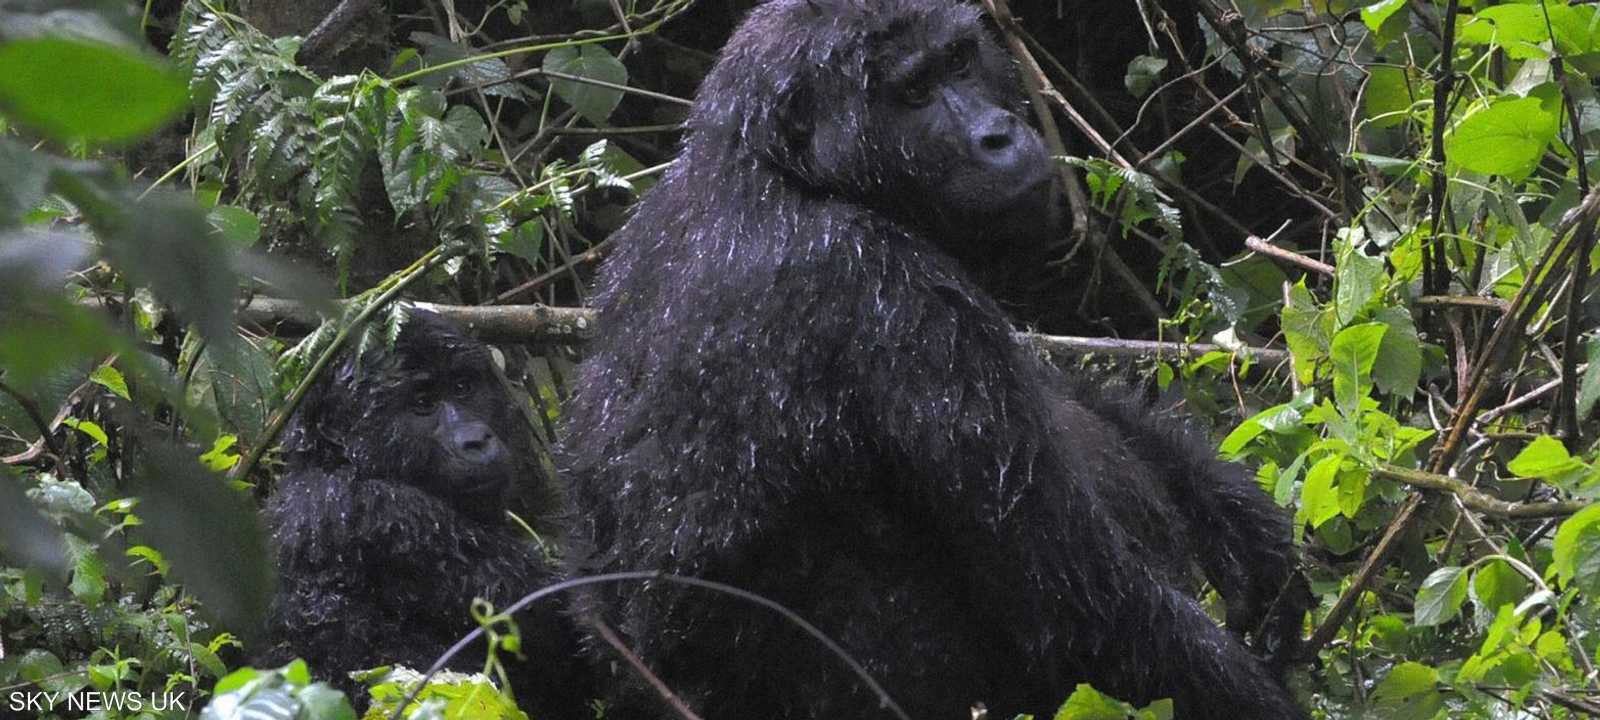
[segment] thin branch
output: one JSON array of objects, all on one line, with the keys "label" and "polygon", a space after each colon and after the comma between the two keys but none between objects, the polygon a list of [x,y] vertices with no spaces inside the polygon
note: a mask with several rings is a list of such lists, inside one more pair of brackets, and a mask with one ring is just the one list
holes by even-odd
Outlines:
[{"label": "thin branch", "polygon": [[1323,275],[1331,277],[1334,275],[1334,267],[1330,265],[1298,253],[1272,245],[1263,239],[1253,235],[1246,238],[1245,245],[1251,250]]},{"label": "thin branch", "polygon": [[41,439],[55,459],[59,470],[66,476],[67,457],[52,429],[53,425],[45,419],[40,409],[34,400],[3,382],[0,382],[0,393],[12,398],[23,411],[41,434]]},{"label": "thin branch", "polygon": [[591,615],[584,618],[583,622],[589,626],[627,662],[660,696],[672,710],[685,720],[703,720],[653,672],[648,667],[638,655],[628,647],[609,625],[599,618]]},{"label": "thin branch", "polygon": [[[461,325],[471,335],[490,342],[582,344],[597,335],[598,323],[595,312],[589,308],[528,305],[463,306],[416,302],[410,306],[434,312]],[[1019,332],[1017,338],[1049,353],[1100,354],[1118,357],[1190,357],[1215,352],[1235,353],[1262,363],[1275,364],[1287,361],[1290,353],[1280,349],[1246,346],[1236,348],[1206,343],[1185,343],[1091,337],[1050,335]],[[241,311],[242,319],[256,326],[284,331],[309,331],[321,323],[315,312],[298,301],[258,296]]]},{"label": "thin branch", "polygon": [[1461,500],[1462,504],[1475,511],[1494,516],[1511,519],[1562,517],[1569,516],[1590,505],[1591,501],[1577,500],[1542,502],[1512,502],[1493,497],[1462,481],[1440,474],[1388,465],[1381,465],[1373,470],[1375,475],[1421,489],[1451,493]]},{"label": "thin branch", "polygon": [[1235,353],[1262,363],[1275,365],[1289,360],[1289,352],[1282,350],[1244,346],[1236,349],[1214,344],[1198,343],[1183,343],[1066,336],[1056,336],[1028,333],[1018,333],[1019,339],[1049,353],[1088,354],[1101,354],[1115,357],[1138,358],[1164,358],[1193,357],[1215,352]]},{"label": "thin branch", "polygon": [[1499,298],[1475,296],[1428,295],[1416,299],[1415,304],[1423,306],[1451,306],[1484,309],[1490,309],[1504,312],[1510,309],[1510,303]]}]

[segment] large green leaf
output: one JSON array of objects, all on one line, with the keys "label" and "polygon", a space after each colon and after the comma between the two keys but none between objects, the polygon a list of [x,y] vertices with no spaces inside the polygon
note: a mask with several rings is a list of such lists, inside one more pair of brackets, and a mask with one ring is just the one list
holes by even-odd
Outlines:
[{"label": "large green leaf", "polygon": [[1495,45],[1502,48],[1508,57],[1522,59],[1548,57],[1549,51],[1541,46],[1549,37],[1543,11],[1538,4],[1508,3],[1478,10],[1458,31],[1458,38],[1463,44]]},{"label": "large green leaf", "polygon": [[1335,336],[1330,352],[1333,369],[1333,379],[1335,402],[1345,415],[1353,416],[1359,408],[1361,399],[1367,396],[1371,386],[1371,374],[1378,355],[1381,342],[1388,329],[1383,323],[1366,323],[1345,328]]},{"label": "large green leaf", "polygon": [[1533,440],[1507,464],[1507,469],[1519,477],[1534,478],[1553,478],[1580,468],[1580,462],[1572,457],[1561,442],[1549,436],[1541,435]]},{"label": "large green leaf", "polygon": [[1404,306],[1392,306],[1381,309],[1374,318],[1386,327],[1372,372],[1373,383],[1383,392],[1409,399],[1416,388],[1421,376],[1422,366],[1422,344],[1410,313]]},{"label": "large green leaf", "polygon": [[[543,70],[619,85],[626,85],[628,78],[626,67],[606,50],[598,45],[591,44],[578,47],[566,47],[553,50],[544,57]],[[553,79],[551,85],[556,94],[587,120],[598,125],[604,123],[621,100],[622,90],[589,83],[563,79]]]},{"label": "large green leaf", "polygon": [[1585,508],[1563,522],[1557,531],[1553,551],[1553,566],[1565,584],[1576,584],[1579,589],[1588,594],[1600,592],[1600,506],[1591,506]]},{"label": "large green leaf", "polygon": [[1514,605],[1522,600],[1528,590],[1528,581],[1505,560],[1495,559],[1480,567],[1474,575],[1472,581],[1472,594],[1481,607],[1488,611],[1493,612],[1506,605]]},{"label": "large green leaf", "polygon": [[1354,320],[1374,297],[1382,286],[1385,276],[1384,264],[1381,258],[1368,256],[1352,243],[1340,242],[1337,253],[1334,302],[1337,325],[1342,327]]},{"label": "large green leaf", "polygon": [[1337,483],[1340,469],[1344,455],[1335,454],[1322,459],[1308,471],[1302,489],[1302,511],[1313,527],[1318,527],[1342,513]]},{"label": "large green leaf", "polygon": [[1557,132],[1558,118],[1555,112],[1546,108],[1538,98],[1526,97],[1498,101],[1464,118],[1446,138],[1447,159],[1453,163],[1474,172],[1520,179],[1530,174]]},{"label": "large green leaf", "polygon": [[187,99],[185,83],[160,60],[113,46],[53,36],[12,41],[0,45],[0,111],[60,141],[84,140],[111,143],[130,141],[154,131],[184,109]]},{"label": "large green leaf", "polygon": [[1446,566],[1433,571],[1424,581],[1416,597],[1414,608],[1414,624],[1419,627],[1439,625],[1456,617],[1468,593],[1468,578],[1464,568],[1455,566]]},{"label": "large green leaf", "polygon": [[1370,69],[1370,76],[1363,94],[1363,102],[1366,116],[1374,127],[1390,127],[1402,124],[1406,119],[1405,112],[1414,104],[1414,92],[1410,86],[1407,71],[1399,67],[1375,66]]}]

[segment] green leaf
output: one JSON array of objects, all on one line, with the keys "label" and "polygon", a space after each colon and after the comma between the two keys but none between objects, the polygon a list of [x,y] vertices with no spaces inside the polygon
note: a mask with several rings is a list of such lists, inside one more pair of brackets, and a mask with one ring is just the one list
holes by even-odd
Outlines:
[{"label": "green leaf", "polygon": [[1371,374],[1383,338],[1388,327],[1380,323],[1366,323],[1345,328],[1334,337],[1330,353],[1333,370],[1333,380],[1335,401],[1344,415],[1353,417],[1357,414],[1361,400],[1367,396],[1371,385]]},{"label": "green leaf", "polygon": [[1299,427],[1304,417],[1304,412],[1311,404],[1314,394],[1308,389],[1287,403],[1274,406],[1260,412],[1243,422],[1228,435],[1221,444],[1220,451],[1225,456],[1236,455],[1254,438],[1265,432],[1282,433]]},{"label": "green leaf", "polygon": [[1390,306],[1379,310],[1374,319],[1386,327],[1372,372],[1372,379],[1377,388],[1384,393],[1409,399],[1417,387],[1422,371],[1422,345],[1410,312],[1402,306]]},{"label": "green leaf", "polygon": [[66,671],[60,659],[48,651],[40,649],[27,651],[22,657],[17,669],[19,678],[37,685],[48,692],[72,692],[87,685],[87,678],[80,673]]},{"label": "green leaf", "polygon": [[[1403,124],[1407,118],[1406,113],[1413,104],[1413,96],[1406,70],[1390,66],[1373,66],[1369,68],[1370,77],[1363,93],[1363,100],[1366,116],[1373,127],[1391,127]],[[1395,161],[1402,167],[1410,167],[1412,160]],[[1404,5],[1403,0],[1398,0],[1395,5]],[[1368,160],[1377,164],[1382,161]]]},{"label": "green leaf", "polygon": [[95,551],[94,546],[72,535],[67,535],[68,550],[73,560],[72,574],[69,588],[75,598],[87,605],[99,605],[109,587],[105,575],[106,568],[104,562]]},{"label": "green leaf", "polygon": [[1339,512],[1346,517],[1353,519],[1361,509],[1367,496],[1367,491],[1370,481],[1370,474],[1365,469],[1358,467],[1345,468],[1342,463],[1339,474],[1338,501]]},{"label": "green leaf", "polygon": [[1363,7],[1360,12],[1363,23],[1373,32],[1378,32],[1385,21],[1405,6],[1407,0],[1379,0],[1381,1]]},{"label": "green leaf", "polygon": [[142,528],[151,545],[160,550],[171,566],[173,579],[179,582],[228,628],[249,632],[260,626],[271,591],[271,577],[265,541],[258,516],[246,495],[229,488],[222,478],[205,471],[187,450],[171,447],[147,437],[147,454],[140,468]]},{"label": "green leaf", "polygon": [[537,266],[542,262],[540,255],[544,240],[544,225],[538,218],[520,223],[506,232],[495,236],[491,245],[495,252],[513,255]]},{"label": "green leaf", "polygon": [[211,228],[232,247],[239,249],[251,247],[259,241],[261,234],[261,222],[254,213],[244,208],[230,205],[218,205],[209,211],[207,219]]},{"label": "green leaf", "polygon": [[1436,688],[1439,679],[1437,670],[1415,662],[1404,662],[1394,667],[1373,693],[1372,703],[1383,711],[1379,715],[1387,720],[1431,720],[1437,716],[1443,705],[1443,698]]},{"label": "green leaf", "polygon": [[1161,72],[1165,69],[1168,63],[1167,59],[1143,55],[1138,55],[1128,65],[1124,80],[1124,85],[1132,96],[1137,98],[1145,96],[1160,79]]},{"label": "green leaf", "polygon": [[[552,50],[545,56],[542,67],[547,72],[555,72],[618,85],[626,85],[628,80],[627,68],[600,45],[590,44],[579,47],[565,47]],[[603,125],[622,98],[622,90],[565,79],[553,79],[551,85],[556,95],[594,125]]]},{"label": "green leaf", "polygon": [[1416,696],[1435,690],[1439,679],[1437,670],[1417,662],[1404,662],[1395,666],[1373,692],[1373,702],[1387,704],[1402,702]]},{"label": "green leaf", "polygon": [[[343,693],[323,683],[317,683],[301,689],[296,695],[304,709],[305,716],[319,720],[356,720],[356,715]],[[446,713],[445,717],[466,717],[459,714],[454,715]],[[497,694],[494,697],[504,697]]]},{"label": "green leaf", "polygon": [[1054,720],[1127,720],[1132,714],[1132,706],[1106,696],[1087,684],[1078,684],[1071,695],[1054,716]]},{"label": "green leaf", "polygon": [[0,67],[7,68],[0,76],[0,111],[60,141],[127,142],[153,132],[184,109],[188,99],[185,83],[160,60],[114,46],[59,37],[42,37],[0,43]]},{"label": "green leaf", "polygon": [[1507,464],[1507,469],[1519,477],[1549,479],[1577,469],[1581,466],[1581,462],[1572,457],[1561,442],[1549,436],[1541,435],[1532,441]]},{"label": "green leaf", "polygon": [[1340,499],[1335,485],[1344,456],[1340,454],[1334,454],[1322,459],[1308,471],[1302,487],[1302,508],[1313,528],[1320,526],[1341,514]]},{"label": "green leaf", "polygon": [[1587,418],[1600,398],[1600,337],[1591,337],[1585,342],[1587,367],[1583,372],[1576,402],[1578,418]]},{"label": "green leaf", "polygon": [[1563,584],[1575,584],[1583,592],[1592,594],[1600,591],[1600,504],[1584,508],[1563,522],[1557,531],[1554,544],[1552,568],[1556,570]]},{"label": "green leaf", "polygon": [[142,200],[113,221],[114,231],[104,235],[104,249],[116,265],[138,284],[147,286],[164,301],[172,303],[186,320],[197,324],[209,342],[223,346],[234,340],[233,311],[233,293],[237,283],[232,272],[231,251],[210,234],[206,217],[193,202],[175,195],[157,194]]},{"label": "green leaf", "polygon": [[1531,173],[1557,131],[1558,119],[1555,113],[1545,109],[1541,101],[1533,97],[1498,100],[1463,119],[1446,138],[1447,157],[1453,163],[1474,172],[1493,175],[1502,175],[1514,180],[1521,179]]},{"label": "green leaf", "polygon": [[1379,258],[1368,256],[1351,243],[1339,242],[1335,279],[1334,307],[1337,326],[1343,328],[1356,318],[1367,306],[1377,293],[1385,276],[1383,261]]},{"label": "green leaf", "polygon": [[206,468],[215,472],[223,472],[233,467],[241,457],[237,453],[228,452],[237,443],[237,436],[226,434],[218,437],[210,450],[199,456],[200,461]]},{"label": "green leaf", "polygon": [[55,161],[51,156],[29,151],[24,145],[8,138],[0,137],[0,167],[3,171],[5,182],[0,184],[0,228],[7,228],[18,224],[46,198],[47,186]]},{"label": "green leaf", "polygon": [[1280,314],[1280,325],[1294,360],[1294,372],[1302,384],[1309,385],[1313,382],[1317,363],[1326,352],[1330,341],[1328,325],[1329,315],[1319,307],[1302,280],[1290,289],[1289,296]]},{"label": "green leaf", "polygon": [[1463,44],[1494,45],[1503,48],[1508,57],[1516,59],[1545,58],[1549,56],[1549,51],[1539,45],[1549,39],[1543,11],[1539,4],[1508,3],[1478,10],[1458,32],[1458,38]]},{"label": "green leaf", "polygon": [[1464,568],[1456,566],[1446,566],[1433,571],[1424,581],[1416,597],[1414,607],[1414,626],[1425,627],[1439,625],[1456,617],[1468,593],[1468,578]]},{"label": "green leaf", "polygon": [[99,367],[90,373],[89,379],[93,382],[106,388],[119,397],[125,400],[130,400],[131,396],[125,379],[121,372],[114,367],[108,365]]},{"label": "green leaf", "polygon": [[79,431],[94,440],[97,445],[109,445],[109,438],[103,428],[93,421],[77,418],[68,417],[63,419],[62,424]]},{"label": "green leaf", "polygon": [[1591,5],[1569,5],[1561,3],[1549,3],[1548,7],[1550,27],[1554,30],[1556,49],[1564,55],[1579,55],[1600,51],[1600,29],[1596,22],[1596,9]]},{"label": "green leaf", "polygon": [[1473,576],[1472,585],[1472,594],[1481,607],[1490,612],[1495,612],[1503,606],[1516,604],[1527,594],[1529,584],[1527,580],[1508,563],[1503,560],[1495,559],[1480,567]]}]

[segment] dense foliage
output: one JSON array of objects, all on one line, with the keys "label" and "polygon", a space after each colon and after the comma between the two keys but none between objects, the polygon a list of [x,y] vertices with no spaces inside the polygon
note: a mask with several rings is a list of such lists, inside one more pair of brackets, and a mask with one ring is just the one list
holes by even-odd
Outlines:
[{"label": "dense foliage", "polygon": [[[1307,620],[1307,656],[1294,673],[1296,694],[1319,717],[1573,717],[1600,714],[1595,669],[1600,641],[1600,458],[1596,452],[1600,343],[1591,271],[1597,261],[1600,17],[1587,2],[1167,0],[1072,19],[1050,2],[987,0],[1059,152],[1076,229],[1041,267],[1055,284],[1015,301],[1029,322],[1168,341],[1159,347],[1045,336],[1043,348],[1146,356],[1131,365],[1214,423],[1221,454],[1253,464],[1263,488],[1294,513],[1319,605]],[[744,3],[648,0],[542,3],[397,2],[345,29],[379,52],[323,51],[310,27],[267,35],[251,13],[219,0],[163,2],[0,0],[0,487],[0,713],[37,714],[43,693],[99,693],[99,708],[50,704],[56,716],[147,717],[212,716],[351,717],[349,709],[301,668],[243,670],[271,585],[256,507],[276,473],[273,441],[307,386],[341,347],[393,341],[401,296],[453,305],[584,304],[588,275],[629,202],[669,161],[687,95]],[[548,340],[581,338],[586,316],[511,306],[479,309],[524,319],[507,362],[547,434],[558,416],[572,347]],[[426,690],[423,714],[517,715],[470,677]],[[1165,717],[1165,703],[1137,711],[1082,687],[1059,718]],[[1070,47],[1070,31],[1137,38],[1126,55]],[[1094,293],[1130,309],[1079,326],[1051,323],[1083,308]],[[400,705],[415,676],[378,676],[376,713]]]}]

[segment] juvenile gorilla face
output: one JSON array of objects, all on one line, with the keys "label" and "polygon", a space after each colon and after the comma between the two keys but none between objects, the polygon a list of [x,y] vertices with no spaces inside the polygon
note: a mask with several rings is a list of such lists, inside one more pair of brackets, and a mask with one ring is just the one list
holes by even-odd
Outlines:
[{"label": "juvenile gorilla face", "polygon": [[521,472],[530,449],[522,418],[494,370],[488,348],[435,315],[414,310],[392,351],[370,351],[359,364],[348,360],[318,394],[316,406],[303,408],[285,446],[292,453],[310,454],[324,467],[348,464],[360,477],[413,484],[471,514],[489,516],[504,508],[507,488]]},{"label": "juvenile gorilla face", "polygon": [[390,442],[379,443],[384,452],[370,459],[374,467],[389,467],[397,476],[411,478],[436,496],[479,502],[495,500],[506,490],[516,467],[511,454],[492,427],[491,420],[500,413],[504,392],[480,349],[444,358],[421,358],[402,354],[400,367],[391,373],[392,391],[380,394],[370,415],[380,422],[390,417],[395,426]]}]

